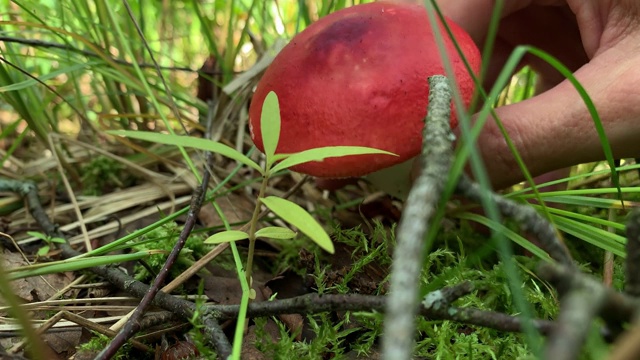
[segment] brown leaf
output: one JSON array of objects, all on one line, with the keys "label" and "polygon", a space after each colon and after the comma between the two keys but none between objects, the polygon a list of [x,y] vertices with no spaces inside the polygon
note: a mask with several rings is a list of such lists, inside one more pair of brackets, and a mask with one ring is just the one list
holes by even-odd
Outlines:
[{"label": "brown leaf", "polygon": [[78,328],[77,328],[59,332],[50,332],[43,335],[43,339],[51,349],[60,355],[68,355],[75,352],[76,347],[80,344],[81,334],[82,336],[82,330]]},{"label": "brown leaf", "polygon": [[[26,302],[41,301],[46,300],[73,281],[75,277],[72,272],[52,274],[20,279],[13,281],[11,285],[14,291],[14,294]],[[15,269],[29,264],[19,253],[15,253],[5,250],[2,255],[2,261],[6,270]]]}]

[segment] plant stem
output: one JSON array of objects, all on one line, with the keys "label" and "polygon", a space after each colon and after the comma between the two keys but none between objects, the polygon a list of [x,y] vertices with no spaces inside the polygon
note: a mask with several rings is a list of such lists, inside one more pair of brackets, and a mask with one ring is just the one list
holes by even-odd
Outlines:
[{"label": "plant stem", "polygon": [[269,178],[268,174],[265,174],[261,185],[253,214],[250,223],[250,228],[248,233],[249,237],[249,245],[247,261],[246,272],[246,276],[249,287],[251,290],[252,286],[251,277],[252,273],[253,259],[255,247],[256,238],[255,236],[257,224],[259,217],[261,205],[261,200],[264,196],[265,191],[268,183]]}]

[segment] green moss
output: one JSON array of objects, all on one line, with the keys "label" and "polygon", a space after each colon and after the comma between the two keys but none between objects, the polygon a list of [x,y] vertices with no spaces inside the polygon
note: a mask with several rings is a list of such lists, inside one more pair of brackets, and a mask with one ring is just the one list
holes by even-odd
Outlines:
[{"label": "green moss", "polygon": [[[105,335],[92,331],[94,336],[88,341],[82,344],[77,347],[78,352],[98,353],[106,348],[112,339]],[[129,359],[132,357],[130,355],[131,347],[130,343],[125,343],[116,353],[111,359],[118,360],[122,360]]]},{"label": "green moss", "polygon": [[[477,254],[488,253],[487,247],[488,239],[479,235],[466,226],[461,226],[439,238],[435,249],[426,255],[421,281],[422,288],[450,286],[466,281],[471,281],[477,289],[469,295],[461,298],[452,305],[459,307],[465,307],[502,312],[508,314],[517,314],[514,298],[508,286],[507,275],[495,255],[481,256]],[[336,314],[323,313],[307,316],[307,322],[317,337],[307,341],[296,341],[297,334],[292,334],[274,318],[280,329],[280,340],[274,343],[266,338],[258,338],[259,348],[268,358],[281,359],[299,358],[312,359],[343,359],[348,352],[366,358],[378,352],[383,320],[382,314],[365,312],[348,313],[336,320]],[[435,321],[419,318],[415,356],[431,359],[527,359],[534,357],[523,335],[449,321]],[[393,232],[376,223],[370,236],[359,228],[347,230],[335,230],[333,235],[335,242],[347,244],[353,248],[351,255],[353,264],[341,281],[328,286],[327,274],[332,270],[325,255],[317,251],[312,275],[318,293],[355,293],[349,286],[351,280],[361,274],[367,264],[376,263],[388,269],[391,262],[390,252],[395,243]],[[533,258],[521,256],[515,258],[523,283],[521,291],[539,319],[553,319],[558,313],[557,296],[548,286],[536,277],[533,271],[538,260]],[[290,266],[296,265],[294,256],[288,256]],[[258,319],[255,324],[262,325],[267,322],[263,319]],[[380,283],[379,291],[383,290],[386,280]],[[259,333],[267,336],[262,329]]]},{"label": "green moss", "polygon": [[[160,250],[165,251],[161,254],[153,255],[148,257],[145,261],[146,267],[140,264],[135,265],[135,278],[140,281],[145,281],[154,277],[160,270],[164,264],[168,255],[176,244],[182,228],[172,221],[153,230],[146,235],[144,240],[133,245],[133,249],[138,251],[149,250]],[[181,251],[178,259],[170,271],[170,276],[175,277],[183,272],[199,258],[206,254],[211,247],[203,243],[206,237],[204,234],[192,233],[187,240],[184,247]]]},{"label": "green moss", "polygon": [[115,188],[124,188],[130,186],[134,183],[135,179],[126,171],[126,167],[121,163],[109,157],[99,155],[82,165],[80,172],[84,195],[88,195],[97,196],[110,191]]}]

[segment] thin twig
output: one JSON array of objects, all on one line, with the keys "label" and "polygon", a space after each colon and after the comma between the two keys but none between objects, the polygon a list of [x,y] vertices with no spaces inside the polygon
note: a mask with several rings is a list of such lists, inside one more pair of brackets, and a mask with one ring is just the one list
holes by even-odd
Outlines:
[{"label": "thin twig", "polygon": [[[604,293],[604,300],[598,315],[608,324],[614,326],[634,320],[640,313],[640,300],[614,290],[605,286],[600,282],[580,272],[575,269],[557,264],[548,263],[544,263],[539,266],[537,273],[540,277],[550,282],[557,289],[560,294],[568,294],[576,289],[592,289],[601,288]],[[583,301],[592,302],[592,295],[587,296],[583,296]]]},{"label": "thin twig", "polygon": [[397,245],[394,252],[390,284],[390,294],[387,300],[387,313],[385,317],[382,358],[403,360],[411,358],[414,343],[415,323],[418,307],[419,276],[423,265],[424,241],[428,221],[434,213],[446,183],[453,155],[452,147],[453,137],[450,126],[450,116],[451,90],[446,77],[438,75],[429,78],[429,102],[423,137],[422,170],[409,193],[404,212],[398,228]]},{"label": "thin twig", "polygon": [[[502,215],[513,219],[519,224],[523,231],[530,233],[537,238],[539,246],[549,254],[551,258],[566,266],[575,267],[570,254],[564,245],[558,238],[556,231],[549,221],[545,219],[533,208],[527,204],[520,204],[512,200],[503,197],[493,192],[488,192],[491,199],[497,206]],[[467,176],[463,174],[460,179],[457,186],[457,192],[470,199],[479,203],[482,201],[482,191],[477,183],[470,180]]]},{"label": "thin twig", "polygon": [[[139,322],[147,308],[150,306],[156,294],[159,292],[167,277],[170,269],[178,258],[179,254],[191,233],[197,221],[197,217],[204,200],[210,176],[209,172],[205,170],[202,183],[200,187],[196,188],[193,195],[186,221],[176,243],[151,287],[125,325],[118,334],[104,350],[100,352],[95,359],[100,360],[110,359],[125,342],[137,332],[140,327]],[[211,153],[207,153],[206,156],[208,160],[212,158]]]},{"label": "thin twig", "polygon": [[[181,122],[182,117],[176,103],[175,103],[171,88],[168,84],[164,75],[161,71],[155,58],[154,53],[150,47],[140,26],[136,20],[135,16],[127,0],[122,0],[123,4],[131,21],[135,28],[141,41],[152,61],[156,70],[157,75],[161,82],[168,99],[169,105],[175,117],[185,133],[188,133],[188,130],[182,121]],[[206,193],[206,186],[203,192]],[[134,64],[134,66],[138,64]]]},{"label": "thin twig", "polygon": [[606,299],[605,287],[601,284],[594,282],[586,284],[589,287],[575,288],[561,299],[560,314],[556,323],[556,327],[549,336],[545,349],[545,359],[569,360],[578,359],[582,347],[591,329],[591,324],[600,311]]},{"label": "thin twig", "polygon": [[[98,354],[95,360],[107,360],[114,356],[120,347],[137,332],[140,327],[139,322],[146,310],[151,304],[155,295],[159,292],[167,277],[170,269],[177,260],[180,253],[197,222],[198,215],[204,201],[211,173],[208,169],[208,164],[211,162],[212,156],[211,152],[207,152],[205,156],[205,166],[203,179],[200,187],[197,187],[193,195],[189,211],[184,225],[177,242],[172,250],[155,280],[149,291],[143,298],[138,306],[134,311],[131,317],[117,335],[105,349]],[[127,0],[122,1],[132,22],[156,69],[158,75],[168,95],[170,106],[180,124],[186,132],[186,129],[180,120],[180,113],[171,95],[171,91],[160,69],[140,27],[135,18]],[[221,358],[225,358],[228,354],[224,353],[220,353]]]},{"label": "thin twig", "polygon": [[[248,317],[265,317],[286,314],[314,314],[323,312],[346,311],[368,311],[385,312],[387,297],[379,296],[352,294],[327,295],[309,294],[292,298],[261,302],[253,302],[249,304],[247,311]],[[516,316],[507,315],[502,313],[471,308],[450,306],[449,303],[455,300],[457,295],[463,294],[467,291],[463,291],[470,283],[465,282],[450,288],[445,288],[428,294],[427,298],[447,298],[446,305],[437,307],[433,301],[429,306],[423,303],[419,307],[419,314],[431,320],[448,320],[466,324],[486,327],[508,332],[521,332],[523,328],[523,320]],[[240,305],[208,305],[207,309],[221,318],[236,318],[240,310]],[[550,333],[556,326],[554,322],[543,320],[532,320],[533,326],[544,335]]]}]

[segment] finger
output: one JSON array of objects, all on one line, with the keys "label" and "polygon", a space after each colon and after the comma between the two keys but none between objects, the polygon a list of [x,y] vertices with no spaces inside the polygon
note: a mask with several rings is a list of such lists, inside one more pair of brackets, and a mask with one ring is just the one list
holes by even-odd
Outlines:
[{"label": "finger", "polygon": [[[585,111],[578,95],[569,84],[562,83],[558,87],[519,103],[496,108],[495,112],[502,123],[509,137],[533,177],[550,171],[575,164],[574,154],[581,145],[576,143],[580,129],[568,125],[578,123],[580,118],[584,118]],[[501,189],[524,180],[524,175],[494,119],[489,118],[477,141],[477,145],[485,164],[487,172],[495,188]]]},{"label": "finger", "polygon": [[[592,118],[583,100],[569,81],[564,81],[552,89],[526,101],[495,109],[530,171],[535,175],[568,166],[604,159],[604,152]],[[637,66],[640,59],[640,51],[637,46],[640,40],[640,29],[637,34],[629,35],[614,47],[601,53],[574,73],[577,80],[584,88],[593,102],[604,127],[605,133],[615,158],[635,157],[640,151],[638,120],[640,116],[640,109],[636,105],[640,96],[637,85],[640,81],[640,71]],[[495,184],[502,187],[522,180],[522,174],[495,124],[490,120],[477,141]]]}]

